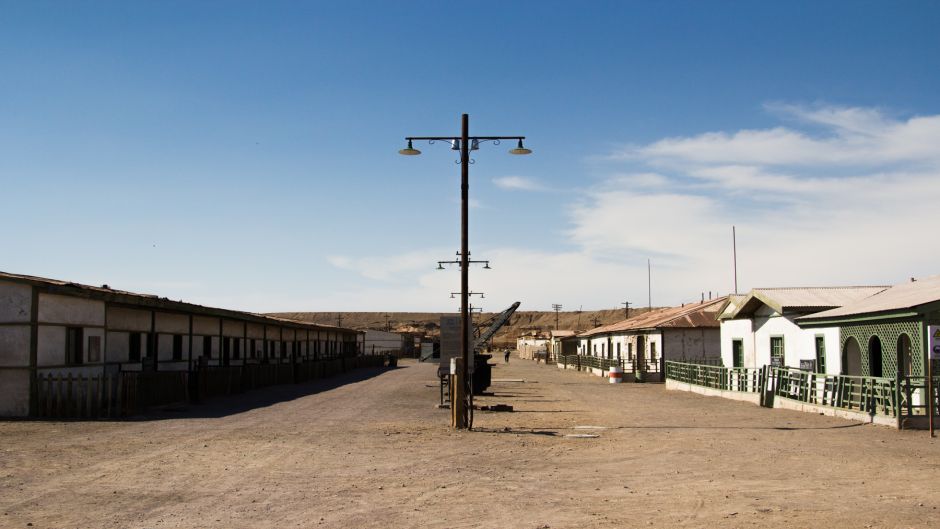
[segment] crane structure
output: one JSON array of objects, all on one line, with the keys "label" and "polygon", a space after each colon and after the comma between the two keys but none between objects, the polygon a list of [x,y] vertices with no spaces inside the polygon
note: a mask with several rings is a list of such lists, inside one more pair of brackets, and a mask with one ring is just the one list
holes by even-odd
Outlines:
[{"label": "crane structure", "polygon": [[481,350],[485,345],[509,320],[521,303],[517,301],[507,309],[475,326],[474,332],[475,336],[473,347],[474,351]]}]

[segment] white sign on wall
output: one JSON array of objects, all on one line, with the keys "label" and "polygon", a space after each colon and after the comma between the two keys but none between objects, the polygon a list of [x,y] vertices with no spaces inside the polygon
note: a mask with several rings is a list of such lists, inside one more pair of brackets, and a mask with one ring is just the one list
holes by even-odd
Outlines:
[{"label": "white sign on wall", "polygon": [[930,359],[935,360],[940,360],[940,326],[928,326],[928,350]]}]

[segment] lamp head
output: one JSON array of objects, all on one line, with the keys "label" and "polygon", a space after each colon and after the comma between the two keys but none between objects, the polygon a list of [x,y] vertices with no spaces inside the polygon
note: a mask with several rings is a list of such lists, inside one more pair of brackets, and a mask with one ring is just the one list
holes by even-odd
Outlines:
[{"label": "lamp head", "polygon": [[479,150],[479,140],[474,138],[471,142],[470,151]]},{"label": "lamp head", "polygon": [[439,262],[438,265],[437,270],[444,270],[443,264]]},{"label": "lamp head", "polygon": [[522,139],[518,139],[518,143],[516,148],[509,150],[509,153],[515,155],[525,155],[533,153],[531,150],[524,147]]},{"label": "lamp head", "polygon": [[417,155],[421,154],[421,151],[413,148],[412,140],[408,140],[407,147],[399,151],[399,154],[404,155],[412,156],[413,155]]},{"label": "lamp head", "polygon": [[460,142],[460,140],[456,139],[452,139],[454,140],[450,140],[452,145],[451,150],[458,151],[461,149]]},{"label": "lamp head", "polygon": [[488,261],[487,260],[483,268],[486,269],[491,269],[491,268]]}]

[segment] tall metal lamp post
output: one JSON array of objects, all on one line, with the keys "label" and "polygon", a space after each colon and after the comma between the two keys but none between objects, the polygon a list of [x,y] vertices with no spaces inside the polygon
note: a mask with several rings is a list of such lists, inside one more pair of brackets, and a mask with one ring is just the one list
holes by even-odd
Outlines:
[{"label": "tall metal lamp post", "polygon": [[[469,180],[470,150],[478,150],[480,143],[490,141],[496,146],[503,140],[517,140],[517,146],[509,151],[510,154],[519,155],[529,154],[533,152],[523,146],[524,136],[469,136],[469,114],[462,114],[461,136],[418,136],[406,137],[407,147],[398,152],[403,155],[418,155],[422,152],[412,146],[414,141],[428,141],[430,145],[437,141],[450,143],[452,150],[460,150],[461,180],[461,243],[460,260],[461,282],[461,355],[464,367],[461,382],[465,395],[469,395],[470,390],[468,373],[470,362],[469,344],[466,338],[471,327],[468,299],[469,288],[468,283],[469,252],[468,219],[469,202],[468,198]],[[459,429],[469,428],[469,410],[465,409],[457,418],[454,426]]]}]

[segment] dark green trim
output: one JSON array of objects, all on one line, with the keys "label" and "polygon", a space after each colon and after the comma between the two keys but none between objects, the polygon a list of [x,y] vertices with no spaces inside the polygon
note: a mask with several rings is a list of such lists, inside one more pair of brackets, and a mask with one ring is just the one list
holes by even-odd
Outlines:
[{"label": "dark green trim", "polygon": [[922,313],[915,311],[894,311],[875,314],[850,316],[815,320],[806,320],[798,319],[796,322],[798,326],[807,328],[816,327],[829,327],[843,324],[864,323],[882,320],[894,320],[918,318],[924,317]]}]

